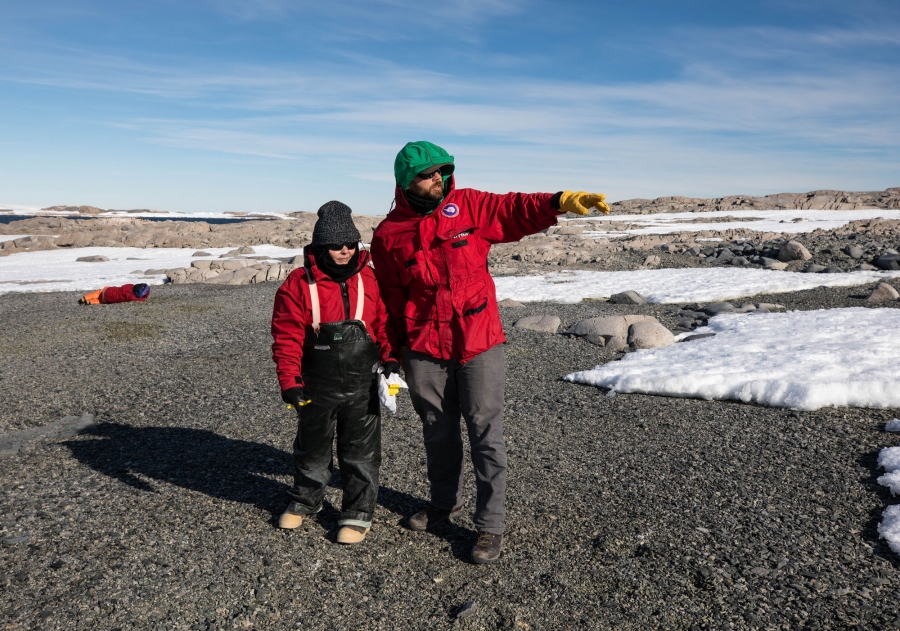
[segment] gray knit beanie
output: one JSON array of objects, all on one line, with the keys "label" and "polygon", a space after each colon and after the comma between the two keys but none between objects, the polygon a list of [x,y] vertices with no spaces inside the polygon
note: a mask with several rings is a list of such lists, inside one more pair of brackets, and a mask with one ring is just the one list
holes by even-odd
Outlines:
[{"label": "gray knit beanie", "polygon": [[317,213],[319,218],[314,227],[312,238],[312,246],[318,246],[356,242],[362,238],[350,216],[352,211],[350,207],[338,201],[330,201],[319,208]]}]

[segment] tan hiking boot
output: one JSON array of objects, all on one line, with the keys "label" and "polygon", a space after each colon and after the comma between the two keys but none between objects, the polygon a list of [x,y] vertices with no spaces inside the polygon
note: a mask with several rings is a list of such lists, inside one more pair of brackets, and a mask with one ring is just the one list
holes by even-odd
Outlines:
[{"label": "tan hiking boot", "polygon": [[289,511],[285,511],[279,518],[278,527],[284,529],[294,529],[302,525],[305,516],[300,514],[293,513]]},{"label": "tan hiking boot", "polygon": [[351,525],[347,525],[342,527],[341,527],[337,535],[337,542],[341,544],[354,544],[362,542],[365,538],[370,529],[359,526]]}]

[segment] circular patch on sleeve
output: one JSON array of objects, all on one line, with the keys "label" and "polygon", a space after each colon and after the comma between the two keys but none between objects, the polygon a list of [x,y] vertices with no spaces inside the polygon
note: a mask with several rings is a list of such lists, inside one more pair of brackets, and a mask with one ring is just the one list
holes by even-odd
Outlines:
[{"label": "circular patch on sleeve", "polygon": [[459,209],[457,205],[452,203],[448,203],[441,210],[442,215],[446,217],[451,218],[456,217],[459,213]]}]

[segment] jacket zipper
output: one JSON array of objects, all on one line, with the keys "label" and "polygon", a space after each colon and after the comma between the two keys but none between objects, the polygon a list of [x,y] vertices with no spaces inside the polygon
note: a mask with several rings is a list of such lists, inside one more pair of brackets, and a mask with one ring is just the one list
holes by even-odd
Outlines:
[{"label": "jacket zipper", "polygon": [[346,282],[342,281],[340,283],[341,291],[344,307],[345,316],[345,320],[350,320],[350,304],[348,288]]}]

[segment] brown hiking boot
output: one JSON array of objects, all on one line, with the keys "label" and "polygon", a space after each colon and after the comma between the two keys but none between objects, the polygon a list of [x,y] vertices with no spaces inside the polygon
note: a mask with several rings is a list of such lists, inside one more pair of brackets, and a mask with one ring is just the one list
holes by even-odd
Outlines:
[{"label": "brown hiking boot", "polygon": [[462,510],[462,505],[451,510],[443,510],[428,506],[426,509],[412,516],[409,521],[410,528],[415,531],[424,531],[432,528],[438,524],[444,522]]},{"label": "brown hiking boot", "polygon": [[502,535],[495,534],[484,532],[480,532],[476,543],[472,550],[472,562],[478,564],[486,564],[495,562],[500,556],[502,540]]}]

